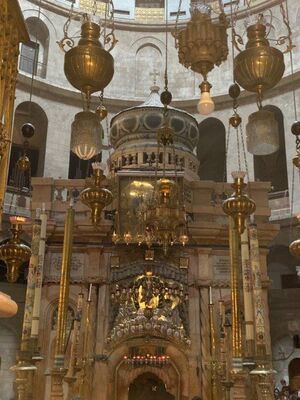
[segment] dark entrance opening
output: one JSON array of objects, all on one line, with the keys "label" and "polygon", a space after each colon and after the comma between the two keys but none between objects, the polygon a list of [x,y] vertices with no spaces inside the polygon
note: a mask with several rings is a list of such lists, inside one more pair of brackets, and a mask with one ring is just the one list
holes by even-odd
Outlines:
[{"label": "dark entrance opening", "polygon": [[168,392],[162,380],[158,378],[155,374],[149,373],[144,373],[136,378],[129,386],[129,391],[128,400],[175,400],[175,397]]}]

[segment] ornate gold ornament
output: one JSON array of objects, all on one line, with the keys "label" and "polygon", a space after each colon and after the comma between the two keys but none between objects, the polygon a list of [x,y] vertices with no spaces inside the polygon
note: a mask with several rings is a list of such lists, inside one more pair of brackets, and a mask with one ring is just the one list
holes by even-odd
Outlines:
[{"label": "ornate gold ornament", "polygon": [[235,58],[234,63],[234,75],[237,82],[244,89],[257,94],[257,101],[260,106],[265,91],[274,87],[282,78],[285,68],[283,53],[279,50],[269,45],[266,32],[266,26],[263,22],[262,15],[255,24],[251,25],[247,28],[247,33],[248,41],[245,50],[241,51]]},{"label": "ornate gold ornament", "polygon": [[83,204],[87,205],[91,211],[91,219],[94,226],[96,226],[100,224],[102,210],[111,203],[112,199],[112,193],[107,189],[101,186],[105,177],[99,163],[93,163],[93,174],[88,183],[89,186],[84,189],[80,194],[80,198]]},{"label": "ornate gold ornament", "polygon": [[238,230],[239,234],[243,234],[245,227],[245,219],[249,216],[255,211],[256,207],[255,202],[242,192],[246,185],[244,182],[245,173],[240,171],[237,172],[233,172],[232,175],[234,179],[232,186],[235,190],[231,197],[230,197],[223,202],[223,211],[228,215],[233,217],[235,224],[235,228]]},{"label": "ornate gold ornament", "polygon": [[191,19],[187,24],[186,28],[175,33],[176,47],[178,50],[179,62],[187,68],[202,75],[204,80],[200,86],[201,90],[201,97],[198,107],[199,113],[208,114],[213,111],[214,105],[212,100],[209,95],[211,86],[207,81],[207,75],[213,69],[215,65],[218,66],[228,58],[227,29],[228,25],[223,9],[219,15],[219,20],[216,22],[212,20],[210,7],[199,0],[191,2]]},{"label": "ornate gold ornament", "polygon": [[299,260],[300,260],[300,239],[296,239],[296,240],[292,242],[289,246],[289,250],[291,255],[295,257]]},{"label": "ornate gold ornament", "polygon": [[10,239],[5,243],[0,246],[0,259],[4,261],[7,267],[7,280],[12,283],[16,282],[19,276],[19,269],[24,262],[29,261],[31,254],[31,250],[28,246],[21,242],[20,237],[23,231],[22,227],[22,223],[24,223],[25,219],[21,217],[11,217],[11,228],[10,230],[12,235]]},{"label": "ornate gold ornament", "polygon": [[17,164],[17,168],[22,172],[25,172],[29,170],[31,166],[31,165],[30,161],[26,154],[23,154],[18,160],[16,166]]}]

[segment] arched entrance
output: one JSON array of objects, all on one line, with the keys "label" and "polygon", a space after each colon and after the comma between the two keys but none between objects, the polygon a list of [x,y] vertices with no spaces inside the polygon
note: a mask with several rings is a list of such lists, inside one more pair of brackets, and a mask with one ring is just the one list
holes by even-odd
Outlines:
[{"label": "arched entrance", "polygon": [[128,396],[128,400],[175,400],[175,397],[168,392],[162,380],[158,378],[155,374],[151,373],[145,373],[140,375],[130,384],[129,389]]},{"label": "arched entrance", "polygon": [[290,363],[288,367],[289,379],[290,387],[292,392],[295,392],[300,390],[300,358],[294,358]]}]

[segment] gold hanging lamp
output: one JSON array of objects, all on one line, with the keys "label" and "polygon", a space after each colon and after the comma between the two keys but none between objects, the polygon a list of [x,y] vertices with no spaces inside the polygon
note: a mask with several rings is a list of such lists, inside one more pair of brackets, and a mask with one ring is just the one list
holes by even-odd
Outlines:
[{"label": "gold hanging lamp", "polygon": [[102,186],[102,183],[105,177],[99,163],[92,163],[93,170],[93,174],[89,181],[89,186],[83,190],[80,194],[80,198],[83,204],[87,205],[91,211],[91,219],[94,226],[96,226],[100,224],[102,211],[112,200],[112,192]]},{"label": "gold hanging lamp", "polygon": [[19,276],[19,269],[23,263],[29,261],[31,254],[31,250],[28,246],[21,242],[20,237],[23,231],[22,227],[22,223],[24,223],[25,219],[21,217],[10,217],[11,226],[10,230],[12,235],[10,239],[5,243],[0,246],[0,259],[4,261],[7,267],[7,274],[6,274],[8,282],[12,283],[16,282]]},{"label": "gold hanging lamp", "polygon": [[245,219],[249,216],[255,211],[256,207],[255,202],[242,192],[246,185],[244,182],[245,173],[241,171],[231,173],[235,182],[231,185],[235,190],[231,197],[230,197],[223,202],[223,211],[228,215],[233,217],[235,224],[236,229],[238,230],[239,234],[243,233],[245,229]]},{"label": "gold hanging lamp", "polygon": [[71,85],[82,92],[89,98],[92,93],[102,91],[110,82],[114,74],[114,60],[112,56],[109,52],[115,44],[115,40],[113,41],[112,46],[109,51],[105,50],[99,40],[100,36],[100,26],[89,19],[85,14],[81,28],[81,37],[77,46],[73,47],[65,53],[64,71],[67,79]]},{"label": "gold hanging lamp", "polygon": [[255,25],[250,25],[247,29],[247,33],[248,41],[245,50],[241,51],[235,58],[234,63],[234,75],[237,82],[240,86],[246,90],[257,94],[258,103],[261,103],[263,95],[265,91],[274,87],[282,78],[285,68],[283,53],[279,50],[270,46],[266,36],[266,26],[263,21],[261,16]]},{"label": "gold hanging lamp", "polygon": [[201,97],[198,106],[198,111],[202,114],[206,115],[210,113],[214,110],[214,104],[210,96],[211,85],[207,80],[208,73],[213,69],[215,65],[218,66],[227,59],[228,54],[227,31],[228,24],[223,9],[219,15],[219,19],[217,22],[212,20],[211,15],[211,9],[209,5],[205,4],[200,0],[192,0],[190,8],[191,12],[191,19],[187,24],[186,28],[179,31],[176,35],[176,46],[178,50],[179,61],[184,67],[189,68],[193,71],[201,74],[203,78],[203,82],[199,86],[201,90]]}]

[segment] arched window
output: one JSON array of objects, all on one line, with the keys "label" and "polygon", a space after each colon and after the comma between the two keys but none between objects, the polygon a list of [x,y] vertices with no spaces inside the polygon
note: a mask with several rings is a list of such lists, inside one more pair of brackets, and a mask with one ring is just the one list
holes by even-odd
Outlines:
[{"label": "arched window", "polygon": [[225,161],[226,153],[226,131],[222,121],[212,117],[206,119],[199,124],[199,140],[197,148],[197,156],[200,162],[198,174],[199,174],[201,180],[212,180],[218,182],[222,182],[225,176],[225,182],[226,180],[226,165]]},{"label": "arched window", "polygon": [[43,176],[44,170],[45,153],[48,124],[48,119],[44,110],[37,104],[33,102],[26,101],[18,105],[15,112],[13,131],[13,141],[11,151],[8,184],[14,187],[14,181],[16,162],[23,153],[24,138],[21,132],[22,126],[26,123],[31,123],[35,128],[35,133],[33,137],[29,139],[29,146],[27,150],[27,156],[29,157],[31,164],[31,176]]},{"label": "arched window", "polygon": [[30,42],[21,45],[21,51],[19,69],[30,74],[33,74],[45,78],[46,74],[48,58],[49,42],[49,31],[47,27],[43,21],[36,17],[29,17],[26,22],[30,36]]},{"label": "arched window", "polygon": [[142,46],[137,50],[136,55],[135,78],[135,93],[137,97],[145,97],[149,95],[149,89],[151,84],[155,83],[160,84],[163,75],[162,66],[162,55],[160,49],[154,44],[149,43]]},{"label": "arched window", "polygon": [[288,184],[287,165],[286,158],[285,141],[285,137],[283,115],[280,109],[274,106],[267,105],[263,108],[274,113],[279,129],[279,150],[273,154],[262,156],[254,156],[254,166],[255,180],[258,181],[271,182],[272,192],[280,192],[288,190]]}]

